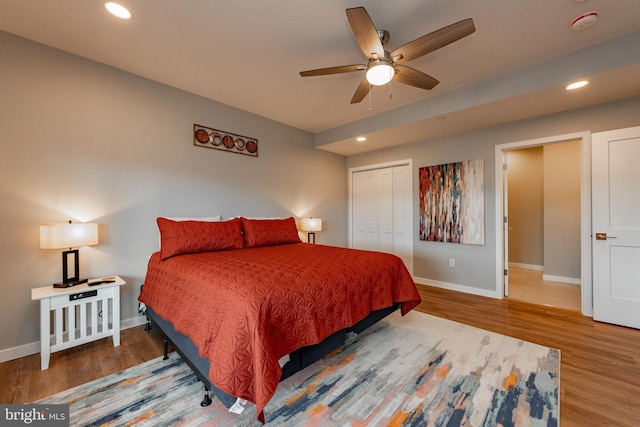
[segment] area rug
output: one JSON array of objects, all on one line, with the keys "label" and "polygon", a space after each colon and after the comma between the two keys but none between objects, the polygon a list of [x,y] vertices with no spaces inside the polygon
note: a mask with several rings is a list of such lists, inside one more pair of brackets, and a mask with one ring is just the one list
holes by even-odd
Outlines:
[{"label": "area rug", "polygon": [[[559,419],[559,350],[553,349],[475,328],[418,312],[412,311],[403,317],[396,312],[347,343],[344,349],[315,363],[282,382],[265,410],[266,426],[556,426]],[[209,407],[201,408],[203,386],[177,354],[172,353],[169,360],[155,359],[126,370],[54,395],[35,403],[70,404],[70,425],[207,426],[257,426],[255,407],[249,402],[241,415],[230,413],[215,397]]]}]

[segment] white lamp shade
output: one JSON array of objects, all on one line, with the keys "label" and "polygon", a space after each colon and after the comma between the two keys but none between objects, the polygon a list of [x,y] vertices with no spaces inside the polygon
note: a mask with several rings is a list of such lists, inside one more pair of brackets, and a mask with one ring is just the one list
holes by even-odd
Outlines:
[{"label": "white lamp shade", "polygon": [[368,69],[366,73],[366,78],[369,83],[375,86],[383,85],[389,83],[392,79],[394,75],[395,71],[393,67],[385,63],[381,63]]},{"label": "white lamp shade", "polygon": [[78,247],[98,244],[98,224],[94,223],[61,223],[57,224],[48,224],[40,225],[40,249],[57,249]]},{"label": "white lamp shade", "polygon": [[301,223],[301,227],[302,231],[311,232],[321,231],[322,229],[322,220],[319,218],[302,218]]}]

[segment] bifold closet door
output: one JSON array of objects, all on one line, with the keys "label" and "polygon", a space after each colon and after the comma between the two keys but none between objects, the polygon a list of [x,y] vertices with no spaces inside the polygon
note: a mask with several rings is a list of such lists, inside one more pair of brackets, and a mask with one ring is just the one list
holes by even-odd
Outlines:
[{"label": "bifold closet door", "polygon": [[411,272],[411,226],[410,222],[412,205],[411,200],[411,178],[409,165],[391,167],[354,172],[352,178],[352,247],[359,249],[374,250],[395,254],[402,258],[408,268]]},{"label": "bifold closet door", "polygon": [[379,239],[380,205],[384,203],[381,199],[382,175],[380,169],[375,169],[354,173],[352,194],[353,200],[353,247],[357,249],[374,250],[379,250]]},{"label": "bifold closet door", "polygon": [[402,259],[410,273],[413,274],[412,212],[413,212],[412,196],[413,198],[411,168],[409,165],[398,166],[393,168],[393,244],[394,246],[393,253]]}]

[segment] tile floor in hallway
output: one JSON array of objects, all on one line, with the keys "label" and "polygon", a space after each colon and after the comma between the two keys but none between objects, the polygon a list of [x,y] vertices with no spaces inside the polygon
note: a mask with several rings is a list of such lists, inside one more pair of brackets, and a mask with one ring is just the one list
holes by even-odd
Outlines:
[{"label": "tile floor in hallway", "polygon": [[581,311],[581,294],[579,285],[543,280],[543,271],[528,269],[517,267],[509,267],[509,298],[538,304],[545,305],[577,311]]}]

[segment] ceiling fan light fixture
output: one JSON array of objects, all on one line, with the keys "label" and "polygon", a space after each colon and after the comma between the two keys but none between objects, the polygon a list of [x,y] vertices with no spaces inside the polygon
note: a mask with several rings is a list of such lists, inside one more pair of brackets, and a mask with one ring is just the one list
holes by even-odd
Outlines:
[{"label": "ceiling fan light fixture", "polygon": [[[395,80],[399,83],[426,90],[432,90],[440,81],[414,68],[404,65],[404,63],[420,57],[450,44],[475,32],[475,26],[472,19],[468,18],[422,36],[390,52],[384,49],[389,36],[387,31],[377,30],[368,13],[364,7],[356,7],[346,9],[347,18],[353,34],[362,52],[368,60],[367,64],[347,65],[305,71],[299,72],[302,77],[331,75],[366,70],[366,76],[360,82],[351,99],[351,104],[357,104],[371,94],[371,85],[380,86],[391,82],[398,71],[398,76]],[[391,85],[389,85],[389,98],[392,99]],[[371,95],[369,101],[371,105]]]},{"label": "ceiling fan light fixture", "polygon": [[368,82],[372,85],[377,86],[384,85],[388,83],[392,80],[395,73],[395,69],[390,65],[388,61],[380,60],[373,62],[366,72],[366,78]]}]

